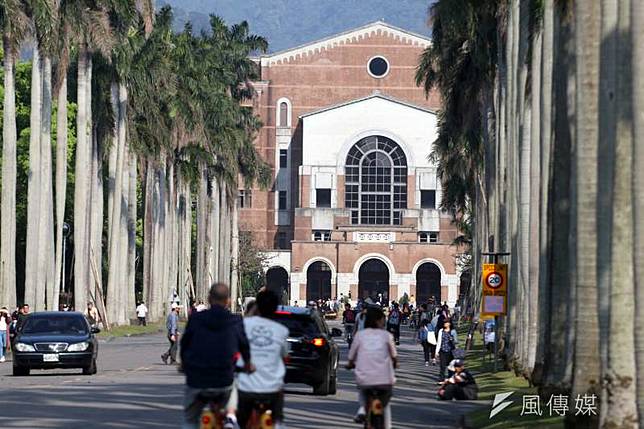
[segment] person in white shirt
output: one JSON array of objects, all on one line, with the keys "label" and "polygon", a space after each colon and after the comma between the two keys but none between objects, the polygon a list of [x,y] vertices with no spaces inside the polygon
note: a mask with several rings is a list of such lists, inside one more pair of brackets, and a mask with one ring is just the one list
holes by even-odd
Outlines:
[{"label": "person in white shirt", "polygon": [[[273,291],[263,291],[258,294],[255,302],[259,315],[244,318],[244,329],[250,345],[251,354],[256,370],[252,373],[240,373],[237,380],[238,394],[239,396],[237,418],[241,428],[245,427],[248,420],[252,413],[255,401],[261,401],[267,404],[271,411],[276,428],[282,428],[284,399],[283,388],[286,369],[283,361],[289,351],[287,339],[289,334],[288,328],[272,319],[278,305],[279,299]],[[238,365],[243,365],[243,360],[240,361]]]},{"label": "person in white shirt", "polygon": [[139,326],[146,326],[146,318],[148,310],[143,301],[141,301],[137,307],[136,309],[137,319],[138,317]]}]

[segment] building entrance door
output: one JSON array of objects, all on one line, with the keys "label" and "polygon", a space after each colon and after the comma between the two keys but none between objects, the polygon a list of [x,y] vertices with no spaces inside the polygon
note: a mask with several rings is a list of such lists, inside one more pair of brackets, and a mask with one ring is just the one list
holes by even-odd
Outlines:
[{"label": "building entrance door", "polygon": [[431,302],[434,304],[440,303],[441,297],[441,273],[440,269],[437,265],[429,262],[423,264],[417,269],[416,276],[416,301],[418,305],[425,303]]},{"label": "building entrance door", "polygon": [[274,292],[278,297],[282,305],[288,304],[289,300],[289,279],[288,272],[282,267],[271,267],[266,274],[266,283],[267,289]]},{"label": "building entrance door", "polygon": [[316,301],[320,299],[326,300],[331,298],[331,270],[328,264],[318,260],[310,265],[307,271],[307,288],[306,297],[307,303],[311,301]]},{"label": "building entrance door", "polygon": [[377,259],[369,259],[362,264],[359,273],[359,283],[358,290],[359,298],[365,300],[369,297],[375,303],[379,303],[383,305],[388,305],[389,299],[389,271],[385,263]]}]

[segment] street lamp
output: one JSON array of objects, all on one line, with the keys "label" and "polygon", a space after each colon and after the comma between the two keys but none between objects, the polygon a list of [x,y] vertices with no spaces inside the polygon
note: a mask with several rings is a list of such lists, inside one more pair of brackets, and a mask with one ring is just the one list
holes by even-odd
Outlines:
[{"label": "street lamp", "polygon": [[70,225],[64,222],[62,228],[63,241],[62,246],[62,268],[61,283],[61,287],[67,298],[67,291],[65,287],[65,283],[66,261],[66,242],[71,230]]}]

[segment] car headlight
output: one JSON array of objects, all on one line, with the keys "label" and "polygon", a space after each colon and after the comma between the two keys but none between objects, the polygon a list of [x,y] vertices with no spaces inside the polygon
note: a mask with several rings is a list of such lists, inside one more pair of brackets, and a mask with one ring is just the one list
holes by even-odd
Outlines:
[{"label": "car headlight", "polygon": [[35,348],[31,345],[23,343],[17,342],[14,347],[15,349],[16,350],[20,352],[34,352],[35,350]]},{"label": "car headlight", "polygon": [[82,342],[80,343],[70,344],[66,351],[73,352],[81,352],[87,350],[89,346],[89,342]]}]

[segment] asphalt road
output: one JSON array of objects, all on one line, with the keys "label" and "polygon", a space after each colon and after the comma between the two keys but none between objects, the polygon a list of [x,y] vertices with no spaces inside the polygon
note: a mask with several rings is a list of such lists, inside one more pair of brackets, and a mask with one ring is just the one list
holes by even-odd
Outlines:
[{"label": "asphalt road", "polygon": [[[174,367],[163,365],[159,356],[167,346],[163,334],[101,340],[99,352],[98,375],[82,376],[79,370],[56,370],[46,371],[34,370],[29,377],[12,377],[10,361],[0,365],[0,428],[175,428],[180,426],[183,384],[184,380]],[[392,403],[394,428],[400,429],[443,428],[454,427],[462,414],[481,405],[474,403],[456,402],[446,403],[435,400],[437,367],[425,368],[420,347],[414,343],[411,333],[405,333],[399,348],[401,366],[397,373],[397,383]],[[303,385],[287,385],[286,407],[285,411],[288,428],[360,428],[351,419],[357,407],[357,393],[352,372],[340,368],[338,375],[338,394],[322,398],[311,394],[311,389]],[[344,341],[340,340],[344,365],[347,348]]]}]

